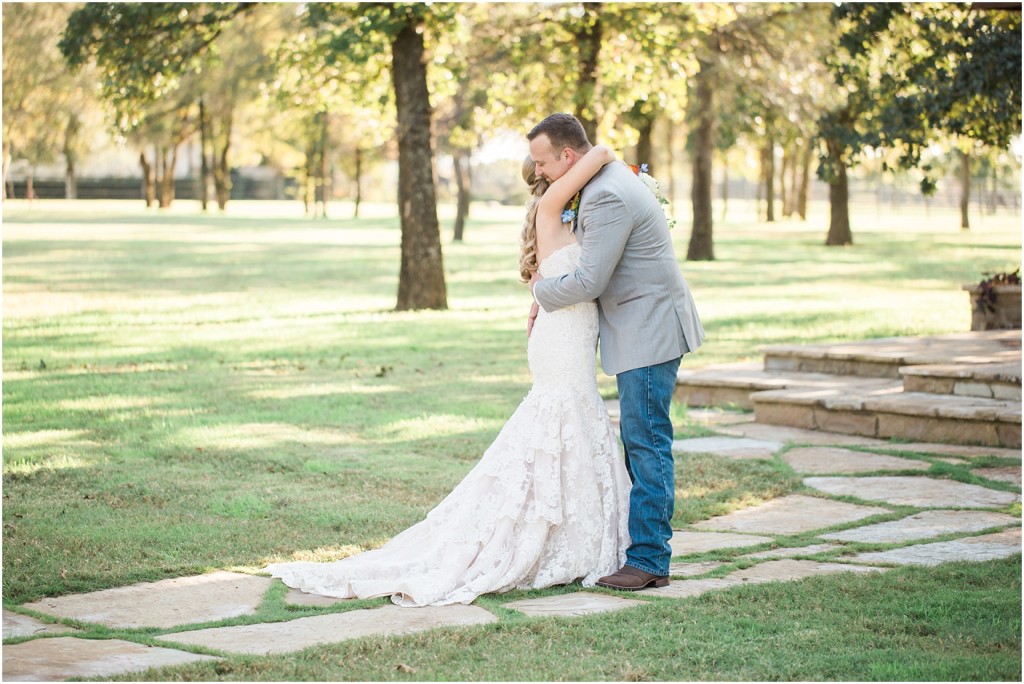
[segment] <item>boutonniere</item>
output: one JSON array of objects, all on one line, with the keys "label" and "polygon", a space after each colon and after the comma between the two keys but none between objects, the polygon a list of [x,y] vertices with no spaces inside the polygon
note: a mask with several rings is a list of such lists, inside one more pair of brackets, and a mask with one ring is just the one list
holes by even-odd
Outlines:
[{"label": "boutonniere", "polygon": [[572,199],[568,207],[562,212],[561,217],[562,223],[570,223],[574,221],[577,216],[580,203],[581,191],[578,191]]},{"label": "boutonniere", "polygon": [[[639,165],[628,164],[630,168],[639,178],[652,193],[661,205],[666,208],[669,204],[668,200],[661,191],[658,181],[648,173],[648,166],[646,163]],[[666,210],[666,216],[669,228],[673,228],[676,222],[675,219],[668,216]]]}]

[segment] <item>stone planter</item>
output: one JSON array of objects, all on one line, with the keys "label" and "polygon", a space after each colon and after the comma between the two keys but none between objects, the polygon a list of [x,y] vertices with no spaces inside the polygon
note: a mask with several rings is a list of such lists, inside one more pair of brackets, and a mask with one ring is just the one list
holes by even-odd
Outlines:
[{"label": "stone planter", "polygon": [[977,284],[966,284],[961,288],[969,293],[972,309],[971,331],[1021,329],[1022,285],[995,285],[991,288],[995,298],[988,302],[981,300],[980,295],[983,289]]}]

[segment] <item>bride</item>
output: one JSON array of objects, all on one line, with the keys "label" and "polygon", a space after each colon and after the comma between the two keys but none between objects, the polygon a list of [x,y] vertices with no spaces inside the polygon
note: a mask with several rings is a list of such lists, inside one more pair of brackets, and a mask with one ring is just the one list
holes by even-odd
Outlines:
[{"label": "bride", "polygon": [[[382,547],[331,563],[297,562],[272,564],[266,570],[289,586],[309,593],[338,598],[369,598],[389,595],[401,607],[469,603],[482,594],[549,587],[582,579],[583,586],[593,586],[597,579],[615,572],[623,564],[629,541],[627,522],[631,483],[618,447],[617,437],[599,394],[596,379],[597,303],[587,302],[550,313],[540,310],[528,341],[528,361],[534,385],[477,464],[427,518],[400,533]],[[596,146],[580,158],[562,177],[550,183],[538,174],[530,157],[523,164],[523,175],[532,192],[523,229],[520,271],[525,283],[536,269],[545,278],[573,272],[582,253],[568,223],[562,223],[564,207],[614,156],[606,146]]]}]

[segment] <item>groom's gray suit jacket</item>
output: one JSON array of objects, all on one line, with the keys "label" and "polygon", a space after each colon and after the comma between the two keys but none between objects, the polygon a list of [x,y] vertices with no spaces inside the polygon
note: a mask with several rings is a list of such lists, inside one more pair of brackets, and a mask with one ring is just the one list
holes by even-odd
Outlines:
[{"label": "groom's gray suit jacket", "polygon": [[534,295],[541,306],[549,312],[585,301],[598,300],[599,330],[602,369],[608,376],[672,360],[697,349],[703,340],[704,332],[692,296],[678,265],[665,215],[655,196],[624,163],[613,162],[600,171],[582,191],[576,230],[582,245],[581,261],[577,270],[562,276],[539,280],[534,287]]}]

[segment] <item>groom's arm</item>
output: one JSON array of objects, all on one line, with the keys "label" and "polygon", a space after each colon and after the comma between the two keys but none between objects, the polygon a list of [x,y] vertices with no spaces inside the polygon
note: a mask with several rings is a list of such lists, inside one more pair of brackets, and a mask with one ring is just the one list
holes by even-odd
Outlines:
[{"label": "groom's arm", "polygon": [[623,254],[630,230],[626,208],[620,197],[604,190],[588,200],[588,212],[580,264],[574,272],[553,278],[541,279],[533,283],[534,298],[548,312],[582,302],[596,299],[602,294]]}]

